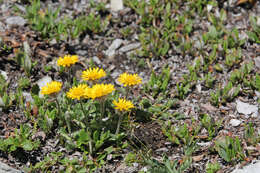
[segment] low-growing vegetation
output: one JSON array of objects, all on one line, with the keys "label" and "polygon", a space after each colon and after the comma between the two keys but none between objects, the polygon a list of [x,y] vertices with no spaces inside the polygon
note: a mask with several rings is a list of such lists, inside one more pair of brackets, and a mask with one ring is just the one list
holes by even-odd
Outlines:
[{"label": "low-growing vegetation", "polygon": [[[219,171],[230,172],[235,168],[258,159],[260,155],[259,149],[260,141],[259,132],[260,74],[259,43],[260,29],[258,12],[259,2],[237,2],[232,5],[222,1],[210,0],[123,0],[124,8],[120,11],[111,10],[108,2],[89,1],[85,3],[76,1],[60,2],[30,0],[13,2],[10,14],[20,16],[27,20],[25,25],[14,24],[5,28],[5,34],[0,34],[0,152],[1,160],[14,167],[29,172],[127,172],[132,168],[133,172],[168,173],[197,172],[215,173]],[[242,18],[234,17],[237,12]]]}]

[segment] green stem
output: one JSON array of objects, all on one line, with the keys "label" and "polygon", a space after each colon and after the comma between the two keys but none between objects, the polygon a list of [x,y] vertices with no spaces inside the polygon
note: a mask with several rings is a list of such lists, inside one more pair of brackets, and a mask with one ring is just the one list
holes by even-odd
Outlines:
[{"label": "green stem", "polygon": [[69,70],[69,76],[68,77],[69,83],[73,83],[72,78],[72,67],[70,67]]},{"label": "green stem", "polygon": [[58,114],[60,117],[61,110],[59,102],[56,96],[55,100],[58,108]]},{"label": "green stem", "polygon": [[104,118],[105,108],[105,99],[103,97],[101,101],[100,99],[101,109],[101,117]]},{"label": "green stem", "polygon": [[115,135],[117,135],[119,132],[121,123],[123,116],[124,115],[119,115],[118,124],[117,122],[117,127]]},{"label": "green stem", "polygon": [[130,87],[127,87],[126,90],[126,99],[127,99],[130,91]]},{"label": "green stem", "polygon": [[83,107],[83,105],[81,101],[80,100],[80,105],[83,113],[84,115],[85,117],[86,115],[86,113]]}]

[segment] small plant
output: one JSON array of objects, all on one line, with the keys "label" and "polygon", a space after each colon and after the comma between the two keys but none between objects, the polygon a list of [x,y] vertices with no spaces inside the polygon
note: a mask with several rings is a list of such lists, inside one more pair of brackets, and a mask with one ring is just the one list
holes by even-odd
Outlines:
[{"label": "small plant", "polygon": [[191,152],[189,152],[190,154],[196,150],[196,148],[193,148],[194,147],[196,146],[196,140],[195,138],[198,134],[201,128],[200,126],[196,126],[196,128],[188,127],[188,126],[185,122],[185,124],[181,126],[175,126],[170,124],[172,123],[168,122],[168,125],[162,128],[162,132],[167,136],[170,141],[174,143],[179,145],[182,143],[188,148],[192,146],[192,147],[194,150]]},{"label": "small plant", "polygon": [[245,128],[244,137],[248,144],[251,145],[256,145],[260,140],[260,138],[259,133],[258,135],[256,131],[255,133],[255,129],[252,122],[249,123],[249,124],[245,126]]},{"label": "small plant", "polygon": [[150,173],[181,173],[188,169],[191,165],[192,161],[191,157],[184,157],[180,164],[178,164],[178,160],[171,161],[166,157],[165,156],[162,163],[161,163],[156,160],[150,159],[146,160],[146,164],[148,164],[151,168],[149,170]]},{"label": "small plant", "polygon": [[40,141],[38,140],[34,141],[30,138],[32,138],[32,133],[30,133],[30,129],[32,129],[27,125],[20,125],[20,128],[18,132],[17,128],[13,136],[11,136],[6,139],[0,139],[0,150],[10,152],[16,151],[18,148],[22,148],[24,150],[30,151],[35,149],[39,147],[40,145]]},{"label": "small plant", "polygon": [[214,83],[216,79],[216,77],[212,76],[212,75],[209,71],[207,75],[206,73],[204,80],[205,86],[209,88],[213,88]]},{"label": "small plant", "polygon": [[30,47],[28,43],[26,42],[24,42],[23,45],[23,50],[19,50],[16,55],[16,58],[15,59],[18,65],[19,65],[23,68],[26,73],[27,76],[29,77],[31,73],[33,68],[37,63],[38,62],[34,62],[33,64],[31,57],[32,56],[31,53]]},{"label": "small plant", "polygon": [[158,95],[160,93],[165,94],[166,91],[168,86],[169,81],[171,77],[170,72],[170,68],[164,67],[162,73],[160,75],[156,75],[154,71],[153,70],[149,81],[144,87],[145,92],[152,92],[152,96],[154,97]]},{"label": "small plant", "polygon": [[57,40],[66,40],[67,38],[74,39],[80,36],[82,33],[87,32],[99,33],[104,31],[104,29],[108,24],[108,20],[102,21],[100,15],[96,15],[93,12],[87,15],[83,15],[79,16],[75,19],[72,19],[65,16],[61,19],[57,18],[59,17],[60,7],[54,10],[50,9],[51,8],[43,9],[41,8],[41,4],[40,0],[32,0],[30,5],[26,7],[26,14],[25,16],[29,21],[33,30],[39,31],[43,39],[51,39],[55,38]]},{"label": "small plant", "polygon": [[242,54],[240,49],[237,50],[233,48],[234,49],[229,50],[226,55],[225,62],[226,65],[230,68],[233,66],[237,64],[241,61]]},{"label": "small plant", "polygon": [[214,147],[216,151],[217,151],[221,158],[222,158],[227,162],[232,162],[237,160],[242,160],[246,157],[245,156],[243,149],[241,145],[241,143],[238,137],[234,138],[229,136],[223,136],[215,141],[215,145]]},{"label": "small plant", "polygon": [[239,94],[241,87],[240,83],[237,87],[233,87],[233,86],[232,82],[228,82],[228,84],[222,89],[218,89],[215,93],[211,92],[210,94],[211,96],[211,100],[210,100],[213,105],[218,106],[221,104],[225,104],[226,102],[231,101]]},{"label": "small plant", "polygon": [[201,119],[200,120],[203,127],[207,129],[208,133],[208,139],[209,141],[213,139],[216,135],[222,123],[222,120],[218,121],[219,122],[214,122],[214,119],[210,117],[210,116],[206,114],[204,114],[200,115]]},{"label": "small plant", "polygon": [[214,163],[208,163],[206,167],[206,172],[209,173],[216,173],[219,169],[220,171],[221,167],[218,162]]},{"label": "small plant", "polygon": [[257,23],[257,17],[250,16],[249,19],[250,19],[251,27],[252,27],[250,31],[247,32],[247,34],[249,38],[251,41],[259,44],[260,42],[260,28],[258,24]]}]

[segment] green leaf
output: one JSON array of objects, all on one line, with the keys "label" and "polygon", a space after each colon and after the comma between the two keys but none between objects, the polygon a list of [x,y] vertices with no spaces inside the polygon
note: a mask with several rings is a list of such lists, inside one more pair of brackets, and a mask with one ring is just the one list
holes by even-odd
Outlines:
[{"label": "green leaf", "polygon": [[30,151],[33,150],[34,147],[31,141],[30,140],[26,140],[20,145],[22,146],[24,150]]}]

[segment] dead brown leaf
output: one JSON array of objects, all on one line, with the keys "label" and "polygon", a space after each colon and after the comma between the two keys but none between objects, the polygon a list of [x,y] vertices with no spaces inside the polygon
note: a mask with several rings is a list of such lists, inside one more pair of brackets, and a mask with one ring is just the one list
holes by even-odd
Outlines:
[{"label": "dead brown leaf", "polygon": [[201,155],[193,156],[192,159],[194,162],[198,162],[202,160],[204,158],[204,154]]},{"label": "dead brown leaf", "polygon": [[238,0],[236,3],[236,5],[241,5],[242,4],[249,3],[253,6],[254,4],[255,6],[256,0]]}]

